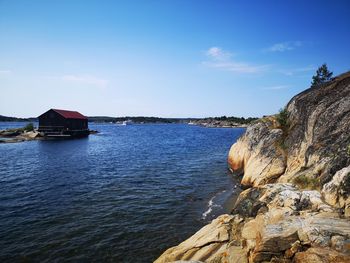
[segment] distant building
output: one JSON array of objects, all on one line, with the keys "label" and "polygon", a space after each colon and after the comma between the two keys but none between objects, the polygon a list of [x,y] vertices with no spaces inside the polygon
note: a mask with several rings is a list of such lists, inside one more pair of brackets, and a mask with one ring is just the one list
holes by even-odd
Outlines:
[{"label": "distant building", "polygon": [[56,109],[51,109],[38,117],[39,121],[39,131],[45,135],[43,136],[54,137],[80,137],[87,136],[89,133],[88,125],[88,121],[87,117],[75,111],[62,110]]}]

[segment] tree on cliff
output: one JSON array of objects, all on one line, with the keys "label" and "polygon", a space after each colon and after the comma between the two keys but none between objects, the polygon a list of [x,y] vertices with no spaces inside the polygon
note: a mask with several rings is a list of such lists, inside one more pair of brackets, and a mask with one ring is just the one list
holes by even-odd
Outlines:
[{"label": "tree on cliff", "polygon": [[311,86],[314,87],[327,82],[331,80],[333,73],[334,72],[329,71],[326,63],[322,65],[318,68],[315,75],[312,77],[312,81]]}]

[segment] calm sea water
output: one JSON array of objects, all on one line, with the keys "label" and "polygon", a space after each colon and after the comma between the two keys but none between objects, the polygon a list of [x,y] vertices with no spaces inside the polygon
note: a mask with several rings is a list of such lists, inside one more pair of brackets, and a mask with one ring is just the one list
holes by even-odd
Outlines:
[{"label": "calm sea water", "polygon": [[[0,144],[0,262],[150,262],[155,259],[167,248],[181,242],[218,214],[226,212],[223,203],[232,192],[233,179],[227,170],[226,160],[229,148],[245,130],[243,129],[220,129],[183,125],[137,125],[123,126],[90,124],[90,128],[100,130],[100,134],[84,139],[57,141],[34,141],[11,144]],[[23,123],[0,123],[0,129],[11,126],[23,126]]]}]

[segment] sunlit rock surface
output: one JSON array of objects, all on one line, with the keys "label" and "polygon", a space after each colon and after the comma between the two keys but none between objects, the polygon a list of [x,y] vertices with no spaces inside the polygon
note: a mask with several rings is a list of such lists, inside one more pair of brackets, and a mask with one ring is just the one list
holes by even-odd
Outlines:
[{"label": "sunlit rock surface", "polygon": [[350,262],[350,71],[317,88],[311,88],[293,97],[286,107],[287,115],[284,125],[280,115],[265,117],[257,121],[248,127],[245,134],[231,147],[228,158],[228,163],[235,176],[242,176],[242,185],[250,187],[240,194],[230,215],[224,215],[219,217],[182,243],[164,252],[156,262],[169,262],[181,260],[207,262],[298,262]]}]

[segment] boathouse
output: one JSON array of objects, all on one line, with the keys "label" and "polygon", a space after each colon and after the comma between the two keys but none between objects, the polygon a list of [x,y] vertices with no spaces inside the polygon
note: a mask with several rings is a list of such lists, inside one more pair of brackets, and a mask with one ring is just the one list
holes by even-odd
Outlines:
[{"label": "boathouse", "polygon": [[55,109],[51,109],[38,117],[39,121],[39,130],[44,136],[53,137],[81,137],[89,135],[88,125],[88,121],[87,117],[76,111],[72,111]]}]

